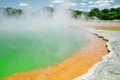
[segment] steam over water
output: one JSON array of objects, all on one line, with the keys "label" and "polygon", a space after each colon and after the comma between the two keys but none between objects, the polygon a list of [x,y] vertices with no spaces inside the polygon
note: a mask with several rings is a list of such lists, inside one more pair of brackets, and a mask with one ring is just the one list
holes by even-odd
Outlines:
[{"label": "steam over water", "polygon": [[93,32],[96,34],[97,34],[102,37],[104,37],[104,39],[108,40],[107,47],[108,45],[108,50],[111,52],[102,58],[103,60],[97,63],[91,68],[89,69],[88,73],[85,74],[73,80],[120,80],[120,31],[116,31],[102,30],[90,30]]},{"label": "steam over water", "polygon": [[71,17],[71,13],[67,10],[63,9],[58,9],[60,10],[55,10],[54,14],[45,10],[36,13],[32,13],[24,12],[24,14],[20,16],[14,17],[6,17],[1,10],[0,17],[0,78],[5,77],[13,73],[19,72],[28,71],[40,68],[44,68],[48,66],[50,66],[54,63],[60,62],[61,61],[66,58],[71,54],[75,53],[76,52],[82,47],[84,46],[84,45],[87,41],[84,37],[80,30],[77,30],[79,29],[73,27],[75,23],[75,20]]}]

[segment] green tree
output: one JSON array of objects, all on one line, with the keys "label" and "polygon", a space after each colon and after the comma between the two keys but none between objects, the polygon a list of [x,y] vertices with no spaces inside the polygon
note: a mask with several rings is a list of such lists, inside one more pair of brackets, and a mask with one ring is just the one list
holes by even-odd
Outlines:
[{"label": "green tree", "polygon": [[111,10],[107,9],[103,9],[102,11],[103,13],[107,13]]},{"label": "green tree", "polygon": [[84,11],[80,11],[76,10],[77,11],[74,11],[73,17],[78,18],[83,12]]},{"label": "green tree", "polygon": [[88,17],[92,18],[93,17],[95,16],[98,17],[98,14],[100,10],[98,8],[95,8],[91,9],[92,10],[88,13]]},{"label": "green tree", "polygon": [[8,6],[5,10],[8,16],[15,16],[20,15],[24,12],[20,9],[16,9],[9,7]]}]

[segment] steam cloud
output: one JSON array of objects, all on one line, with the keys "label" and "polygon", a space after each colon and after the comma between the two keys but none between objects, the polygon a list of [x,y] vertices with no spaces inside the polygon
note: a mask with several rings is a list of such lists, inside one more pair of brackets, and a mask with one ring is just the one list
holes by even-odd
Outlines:
[{"label": "steam cloud", "polygon": [[[27,70],[25,71],[33,70],[33,69],[46,67],[51,65],[54,63],[59,62],[64,59],[71,54],[77,51],[84,45],[85,41],[86,41],[78,28],[72,26],[81,26],[81,27],[85,26],[84,23],[74,19],[71,14],[73,13],[71,11],[67,9],[69,7],[59,7],[55,9],[54,8],[54,12],[51,12],[49,9],[45,8],[44,8],[39,11],[35,13],[24,11],[24,13],[22,15],[18,16],[6,16],[2,10],[0,12],[0,46],[0,51],[3,51],[2,45],[3,46],[7,46],[3,49],[6,51],[8,51],[3,54],[7,54],[6,55],[11,58],[6,58],[8,59],[4,61],[4,58],[7,56],[1,55],[3,59],[0,60],[5,63],[7,66],[2,65],[1,64],[1,69],[4,68],[6,69],[1,70],[1,73],[5,73],[7,75],[1,74],[0,73],[1,77],[4,77],[16,72],[21,72]],[[16,55],[13,59],[9,56],[13,56]],[[11,67],[12,67],[12,69],[8,68],[8,66]],[[11,54],[10,51],[13,51]],[[8,64],[11,63],[12,63],[12,65]],[[0,52],[1,53],[3,53],[4,52]],[[18,60],[19,62],[19,63],[17,62]],[[17,50],[18,52],[15,51]],[[27,60],[26,58],[27,55]],[[30,63],[32,64],[27,64]],[[34,67],[29,67],[32,66]],[[18,68],[19,66],[19,70]]]}]

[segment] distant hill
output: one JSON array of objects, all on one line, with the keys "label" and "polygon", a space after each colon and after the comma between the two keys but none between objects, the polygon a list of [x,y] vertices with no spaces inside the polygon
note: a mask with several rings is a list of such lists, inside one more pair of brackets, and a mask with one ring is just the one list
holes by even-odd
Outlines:
[{"label": "distant hill", "polygon": [[8,16],[14,16],[21,15],[23,12],[23,10],[19,9],[17,9],[9,7],[6,8],[0,7],[0,11],[1,11]]},{"label": "distant hill", "polygon": [[[94,19],[94,17],[95,17],[101,20],[120,20],[120,7],[116,8],[112,8],[108,9],[99,10],[99,8],[95,8],[91,9],[92,10],[88,12],[76,10],[68,9],[68,11],[70,11],[72,16],[75,18],[80,18],[81,15],[84,15],[86,19]],[[8,16],[18,16],[23,14],[24,12],[25,11],[21,9],[17,9],[9,7],[6,8],[0,7],[0,11],[1,11]],[[57,8],[51,7],[45,7],[35,13],[30,12],[32,13],[30,14],[35,14],[47,16],[51,16],[55,14],[53,14],[56,9]]]}]

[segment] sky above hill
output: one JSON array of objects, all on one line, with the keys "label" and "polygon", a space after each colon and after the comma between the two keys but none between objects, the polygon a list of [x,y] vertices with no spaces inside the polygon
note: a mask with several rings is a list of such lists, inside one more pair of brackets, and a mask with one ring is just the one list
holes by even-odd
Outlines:
[{"label": "sky above hill", "polygon": [[78,10],[83,11],[90,11],[90,9],[95,8],[103,9],[106,8],[115,8],[120,7],[120,0],[0,0],[0,7],[11,7],[21,9],[33,11],[37,11],[44,7],[48,7],[46,6],[52,7],[56,7],[62,5],[69,6],[70,9]]}]

